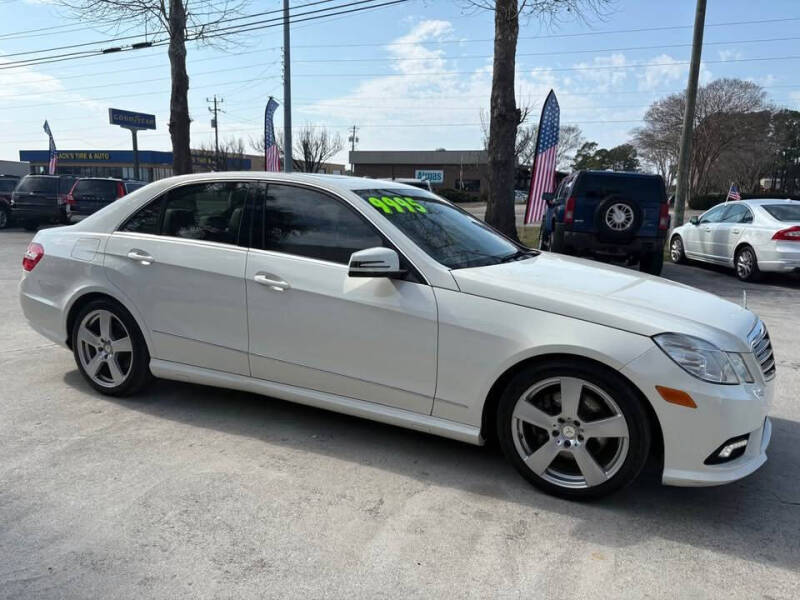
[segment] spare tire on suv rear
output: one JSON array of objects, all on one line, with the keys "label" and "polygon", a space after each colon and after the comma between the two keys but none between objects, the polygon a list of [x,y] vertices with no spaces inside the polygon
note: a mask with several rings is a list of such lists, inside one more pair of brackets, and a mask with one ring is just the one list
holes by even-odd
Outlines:
[{"label": "spare tire on suv rear", "polygon": [[632,238],[642,225],[642,212],[640,207],[632,201],[621,196],[612,195],[605,198],[598,206],[595,213],[595,218],[599,236],[604,239],[613,240],[622,240]]}]

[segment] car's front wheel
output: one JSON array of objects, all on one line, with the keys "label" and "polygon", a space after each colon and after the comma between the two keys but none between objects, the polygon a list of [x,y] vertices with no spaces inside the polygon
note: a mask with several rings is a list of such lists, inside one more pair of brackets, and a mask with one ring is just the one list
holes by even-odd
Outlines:
[{"label": "car's front wheel", "polygon": [[498,406],[498,436],[505,455],[523,476],[536,486],[551,494],[572,499],[597,497],[609,494],[629,484],[638,476],[648,457],[651,438],[647,414],[637,394],[623,378],[596,364],[562,359],[530,367],[517,374],[505,389]]},{"label": "car's front wheel", "polygon": [[90,302],[81,309],[74,321],[71,340],[76,363],[81,373],[92,387],[104,394],[116,396],[124,396],[134,393],[147,383],[151,376],[149,369],[149,353],[142,335],[135,321],[128,311],[119,304],[109,299],[100,299]]},{"label": "car's front wheel", "polygon": [[687,262],[683,243],[681,237],[678,235],[674,235],[670,242],[670,257],[673,263],[678,264],[683,264]]}]

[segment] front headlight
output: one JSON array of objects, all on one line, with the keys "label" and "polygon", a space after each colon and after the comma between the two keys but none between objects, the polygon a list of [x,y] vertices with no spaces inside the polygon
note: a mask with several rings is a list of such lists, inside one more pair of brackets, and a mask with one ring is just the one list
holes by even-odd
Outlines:
[{"label": "front headlight", "polygon": [[741,355],[737,353],[724,352],[712,344],[696,337],[674,333],[664,333],[653,337],[657,345],[675,362],[687,372],[695,377],[708,382],[724,384],[736,384],[742,382],[752,382],[753,379]]}]

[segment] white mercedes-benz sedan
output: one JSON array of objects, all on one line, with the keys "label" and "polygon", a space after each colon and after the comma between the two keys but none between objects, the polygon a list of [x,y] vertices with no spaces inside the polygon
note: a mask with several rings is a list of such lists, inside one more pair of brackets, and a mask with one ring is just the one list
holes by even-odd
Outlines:
[{"label": "white mercedes-benz sedan", "polygon": [[722,484],[748,475],[765,462],[771,427],[767,414],[774,390],[775,364],[766,327],[752,312],[707,293],[641,273],[522,247],[448,202],[427,191],[397,183],[346,177],[260,173],[214,173],[163,179],[134,192],[74,225],[38,231],[24,257],[20,296],[26,319],[43,335],[71,349],[80,372],[94,389],[109,395],[138,393],[152,376],[249,391],[478,444],[495,437],[509,460],[533,485],[570,499],[605,495],[635,480],[652,452],[659,458],[665,484],[692,486]]},{"label": "white mercedes-benz sedan", "polygon": [[784,199],[760,199],[735,201],[717,205],[698,217],[694,217],[687,223],[674,229],[670,238],[670,254],[673,262],[682,263],[690,259],[733,267],[741,280],[754,281],[759,279],[761,272],[790,272],[800,270],[800,201]]}]

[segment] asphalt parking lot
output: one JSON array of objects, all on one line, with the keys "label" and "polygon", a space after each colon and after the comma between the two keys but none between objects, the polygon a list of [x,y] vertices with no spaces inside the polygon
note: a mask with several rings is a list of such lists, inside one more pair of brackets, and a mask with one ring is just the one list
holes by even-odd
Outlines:
[{"label": "asphalt parking lot", "polygon": [[21,257],[32,234],[19,230],[0,231],[0,598],[430,598],[800,598],[800,308],[800,278],[772,278],[761,284],[742,284],[722,269],[667,265],[663,275],[739,302],[746,287],[749,307],[759,313],[770,328],[778,364],[778,395],[772,411],[774,434],[767,464],[753,476],[726,487],[695,489],[661,487],[652,469],[633,486],[601,502],[577,504],[542,495],[519,477],[498,452],[254,395],[161,380],[137,397],[119,400],[100,396],[81,380],[70,353],[34,333],[24,321],[16,298]]}]

